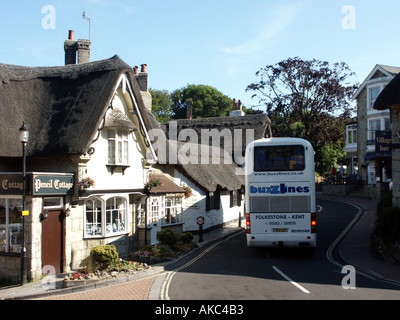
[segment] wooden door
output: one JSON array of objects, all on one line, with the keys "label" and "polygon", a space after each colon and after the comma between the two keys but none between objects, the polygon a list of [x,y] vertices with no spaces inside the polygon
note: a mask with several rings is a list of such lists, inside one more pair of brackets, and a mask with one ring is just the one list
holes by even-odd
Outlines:
[{"label": "wooden door", "polygon": [[47,219],[42,220],[42,267],[49,265],[54,267],[56,274],[63,272],[63,228],[64,214],[62,210],[49,210]]}]

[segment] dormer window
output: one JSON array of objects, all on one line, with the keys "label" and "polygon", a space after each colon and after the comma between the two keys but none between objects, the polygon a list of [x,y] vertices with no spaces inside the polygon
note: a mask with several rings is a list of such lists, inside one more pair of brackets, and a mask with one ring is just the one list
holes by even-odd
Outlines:
[{"label": "dormer window", "polygon": [[136,127],[122,111],[118,109],[114,109],[108,116],[105,122],[105,128],[107,128],[108,140],[108,152],[107,167],[111,169],[112,175],[117,168],[121,168],[123,173],[129,166],[129,134],[133,131],[137,131]]},{"label": "dormer window", "polygon": [[115,165],[128,165],[128,131],[123,129],[108,129],[108,164]]}]

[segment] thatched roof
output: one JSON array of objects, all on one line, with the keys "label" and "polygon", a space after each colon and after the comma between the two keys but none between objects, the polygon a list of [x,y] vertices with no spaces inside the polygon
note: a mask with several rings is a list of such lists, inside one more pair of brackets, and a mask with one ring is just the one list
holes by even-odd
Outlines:
[{"label": "thatched roof", "polygon": [[[184,141],[179,139],[179,135],[183,130],[188,129],[195,130],[199,143],[214,145],[215,147],[215,143],[211,138],[207,141],[201,141],[202,133],[205,133],[205,138],[209,132],[213,136],[215,131],[219,137],[225,137],[224,130],[229,130],[232,143],[227,149],[225,145],[228,142],[223,138],[219,139],[219,147],[234,151],[236,147],[241,147],[243,156],[244,155],[247,144],[252,141],[248,141],[246,135],[249,133],[254,134],[254,140],[260,139],[268,137],[272,137],[271,122],[268,116],[264,114],[258,114],[254,115],[237,116],[221,117],[214,117],[198,119],[180,119],[171,121],[167,124],[161,125],[161,127],[165,132],[167,138],[173,140]],[[238,141],[236,141],[237,137],[242,138]]]},{"label": "thatched roof", "polygon": [[393,105],[400,104],[400,74],[396,74],[398,75],[392,79],[385,87],[376,100],[373,107],[374,109],[381,110],[389,108]]},{"label": "thatched roof", "polygon": [[[169,145],[168,152],[174,152],[175,157],[167,157],[169,164],[174,165],[187,176],[205,190],[212,192],[216,191],[219,187],[223,190],[241,190],[244,186],[244,169],[235,164],[230,155],[225,152],[222,148],[190,143],[173,142],[169,141]],[[171,159],[177,160],[171,163]]]},{"label": "thatched roof", "polygon": [[133,91],[139,106],[147,130],[151,129],[151,124],[147,116],[146,109],[141,98],[138,86],[131,67],[121,60],[117,55],[109,59],[74,65],[55,67],[28,67],[0,64],[0,156],[7,157],[19,157],[21,153],[21,146],[18,135],[18,130],[24,121],[30,130],[30,139],[27,145],[27,156],[85,154],[93,141],[119,80],[120,76],[124,73],[128,76]]}]

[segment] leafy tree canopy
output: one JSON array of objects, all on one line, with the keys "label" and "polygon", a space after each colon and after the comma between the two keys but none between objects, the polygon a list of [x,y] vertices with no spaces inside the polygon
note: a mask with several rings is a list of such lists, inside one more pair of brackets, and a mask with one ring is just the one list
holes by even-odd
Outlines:
[{"label": "leafy tree canopy", "polygon": [[183,119],[187,118],[187,104],[192,102],[192,118],[218,117],[227,116],[232,108],[232,99],[223,94],[214,87],[206,85],[192,85],[194,84],[176,90],[171,93],[173,116],[174,119]]},{"label": "leafy tree canopy", "polygon": [[167,90],[163,90],[149,89],[149,91],[152,97],[152,112],[155,116],[158,122],[161,123],[165,123],[169,122],[172,118],[173,114],[172,107],[172,100],[170,94]]},{"label": "leafy tree canopy", "polygon": [[258,71],[255,76],[259,77],[259,82],[253,83],[248,86],[246,91],[255,91],[253,98],[258,98],[260,104],[265,106],[267,114],[272,122],[274,136],[288,136],[304,138],[312,144],[316,153],[317,167],[318,169],[318,161],[323,159],[324,146],[334,144],[343,146],[345,137],[345,126],[354,110],[350,103],[351,97],[357,88],[358,84],[350,84],[349,80],[354,74],[345,63],[334,63],[331,67],[327,61],[311,60],[305,60],[295,57],[280,62],[275,65],[268,65]]}]

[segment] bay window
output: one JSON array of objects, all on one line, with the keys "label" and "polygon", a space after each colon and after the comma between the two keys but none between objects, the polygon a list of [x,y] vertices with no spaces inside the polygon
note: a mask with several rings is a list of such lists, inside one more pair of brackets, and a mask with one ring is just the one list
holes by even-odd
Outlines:
[{"label": "bay window", "polygon": [[128,210],[128,199],[122,196],[117,196],[111,197],[104,196],[100,197],[91,197],[86,200],[84,208],[85,212],[85,237],[106,237],[128,232],[127,226]]}]

